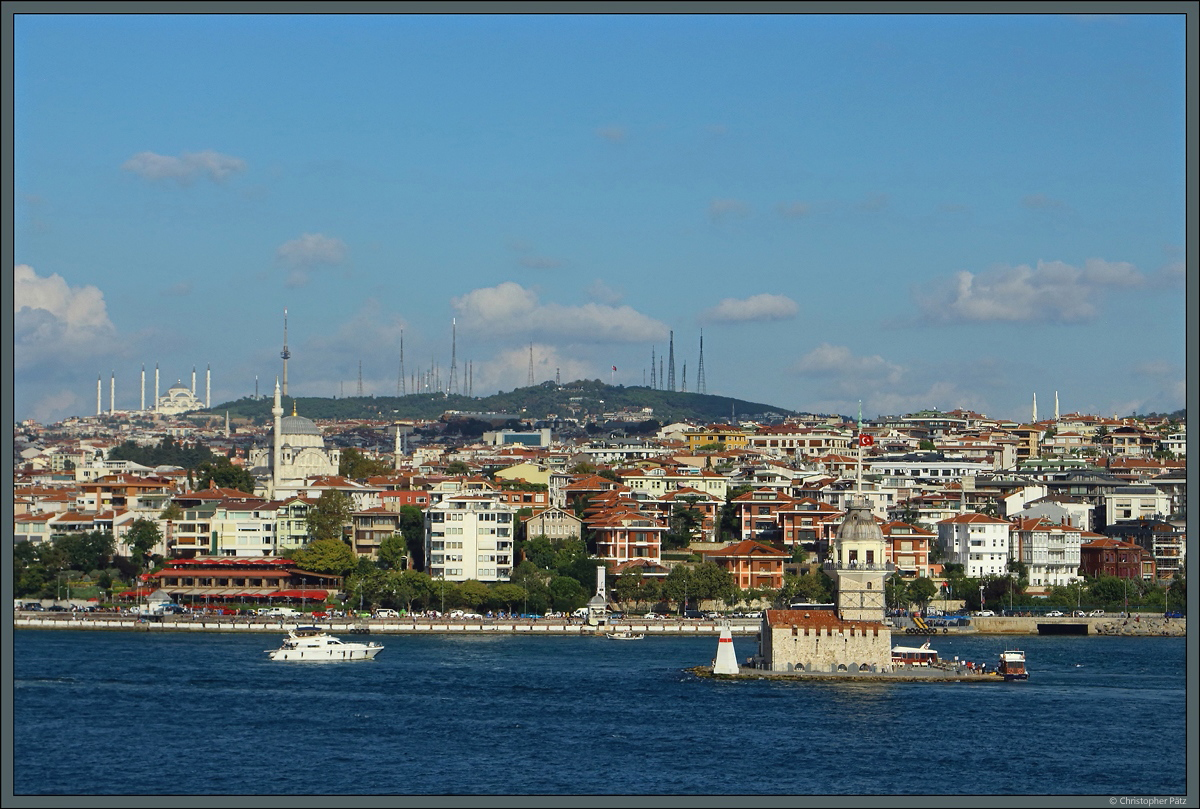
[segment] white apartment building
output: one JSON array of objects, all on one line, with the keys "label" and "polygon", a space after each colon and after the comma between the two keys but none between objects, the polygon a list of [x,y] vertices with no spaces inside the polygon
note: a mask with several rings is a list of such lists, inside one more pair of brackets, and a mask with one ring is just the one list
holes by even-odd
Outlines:
[{"label": "white apartment building", "polygon": [[1081,558],[1082,531],[1074,526],[1054,523],[1041,517],[1019,519],[1014,526],[1011,535],[1011,558],[1018,560],[1026,565],[1030,587],[1044,589],[1053,586],[1065,586],[1080,578],[1079,573]]},{"label": "white apartment building", "polygon": [[477,580],[483,582],[507,581],[513,566],[513,548],[516,508],[487,495],[473,494],[449,495],[427,509],[425,517],[426,556],[430,575],[435,579],[442,578],[451,581]]},{"label": "white apartment building", "polygon": [[1152,485],[1117,486],[1111,493],[1104,494],[1106,523],[1111,524],[1119,521],[1158,518],[1164,518],[1171,513],[1170,497]]},{"label": "white apartment building", "polygon": [[981,514],[973,513],[960,515],[937,522],[938,538],[946,562],[963,565],[966,577],[979,578],[990,575],[1005,575],[1007,571],[1010,525],[1007,521]]}]

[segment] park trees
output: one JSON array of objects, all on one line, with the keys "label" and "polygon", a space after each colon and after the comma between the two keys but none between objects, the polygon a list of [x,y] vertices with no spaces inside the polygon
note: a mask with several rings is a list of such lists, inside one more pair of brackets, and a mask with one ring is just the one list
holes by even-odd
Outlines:
[{"label": "park trees", "polygon": [[387,461],[369,458],[365,456],[355,448],[347,448],[340,454],[338,475],[349,479],[360,480],[375,476],[381,476],[390,474],[394,471],[392,463]]},{"label": "park trees", "polygon": [[378,550],[378,560],[381,567],[388,570],[404,570],[407,566],[407,543],[403,534],[393,534],[382,541]]},{"label": "park trees", "polygon": [[123,538],[123,542],[129,550],[129,557],[138,571],[142,569],[145,561],[152,551],[162,541],[162,535],[156,522],[145,518],[138,518],[133,521]]},{"label": "park trees", "polygon": [[204,489],[213,486],[220,488],[230,488],[250,494],[254,494],[256,483],[254,477],[244,467],[236,466],[225,456],[216,456],[210,461],[204,461],[197,467],[198,488]]},{"label": "park trees", "polygon": [[341,539],[317,539],[305,547],[293,552],[291,556],[297,567],[314,572],[345,576],[358,567],[358,559],[351,548]]}]

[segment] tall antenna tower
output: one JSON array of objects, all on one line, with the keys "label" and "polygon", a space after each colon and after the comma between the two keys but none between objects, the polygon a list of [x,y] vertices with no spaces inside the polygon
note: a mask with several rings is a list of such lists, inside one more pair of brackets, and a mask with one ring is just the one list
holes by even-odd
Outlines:
[{"label": "tall antenna tower", "polygon": [[657,389],[656,363],[655,350],[652,346],[652,354],[650,368],[650,385],[651,389]]},{"label": "tall antenna tower", "polygon": [[401,329],[400,336],[400,350],[399,367],[397,387],[397,392],[398,396],[406,395],[406,382],[404,368],[403,332]]},{"label": "tall antenna tower", "polygon": [[287,320],[288,314],[286,306],[284,312],[284,334],[283,347],[280,355],[282,360],[283,369],[282,367],[281,394],[286,397],[288,394],[288,376],[287,372],[288,360],[291,355],[288,346],[288,333]]},{"label": "tall antenna tower", "polygon": [[449,393],[458,393],[456,350],[456,319],[452,318],[452,360],[448,388]]},{"label": "tall antenna tower", "polygon": [[699,359],[697,373],[697,379],[696,392],[700,394],[706,394],[706,386],[704,366],[703,341],[703,332],[701,328],[700,333],[700,346]]},{"label": "tall antenna tower", "polygon": [[469,397],[473,396],[473,361],[468,361],[467,378],[467,396]]},{"label": "tall antenna tower", "polygon": [[361,398],[363,395],[362,366],[361,358],[358,363],[357,396]]},{"label": "tall antenna tower", "polygon": [[673,392],[675,391],[675,364],[673,346],[673,329],[670,333],[669,351],[668,372],[668,376],[667,389]]},{"label": "tall antenna tower", "polygon": [[556,367],[556,373],[555,380],[556,386],[561,386],[560,369]]},{"label": "tall antenna tower", "polygon": [[682,366],[682,371],[681,392],[687,393],[687,390],[686,361]]},{"label": "tall antenna tower", "polygon": [[531,340],[530,345],[529,361],[527,386],[532,387],[534,384],[534,371],[533,348],[533,344]]}]

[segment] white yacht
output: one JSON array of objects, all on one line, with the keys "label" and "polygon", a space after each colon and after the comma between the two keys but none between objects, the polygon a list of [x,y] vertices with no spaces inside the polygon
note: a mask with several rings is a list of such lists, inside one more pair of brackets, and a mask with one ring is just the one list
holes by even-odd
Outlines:
[{"label": "white yacht", "polygon": [[305,626],[290,630],[279,649],[265,651],[271,660],[326,662],[334,662],[372,659],[385,647],[375,643],[344,642],[328,634],[321,627]]}]

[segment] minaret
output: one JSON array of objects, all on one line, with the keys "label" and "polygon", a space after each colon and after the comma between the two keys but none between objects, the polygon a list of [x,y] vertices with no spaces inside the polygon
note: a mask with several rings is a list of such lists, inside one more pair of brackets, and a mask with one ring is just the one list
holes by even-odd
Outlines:
[{"label": "minaret", "polygon": [[225,437],[229,438],[231,434],[230,425],[230,415],[228,409],[225,414]]},{"label": "minaret", "polygon": [[1032,423],[1036,423],[1038,421],[1036,393],[1034,393],[1032,403]]},{"label": "minaret", "polygon": [[115,413],[115,371],[114,369],[110,381],[110,414]]},{"label": "minaret", "polygon": [[141,367],[140,386],[140,411],[145,411],[145,368],[143,363]]},{"label": "minaret", "polygon": [[673,329],[669,334],[669,354],[668,369],[667,390],[675,392],[675,361],[673,349]]},{"label": "minaret", "polygon": [[284,332],[283,347],[280,355],[282,360],[282,396],[288,396],[288,383],[287,366],[290,353],[288,346],[287,308],[285,306],[284,315]]},{"label": "minaret", "polygon": [[154,391],[154,412],[158,412],[159,408],[160,390],[159,367],[157,362],[155,366]]},{"label": "minaret", "polygon": [[1059,392],[1055,391],[1054,417],[1056,422],[1060,419],[1059,404],[1058,393]]},{"label": "minaret", "polygon": [[706,394],[706,384],[704,366],[703,341],[703,331],[701,328],[700,336],[699,358],[697,372],[697,379],[696,392],[700,394]]},{"label": "minaret", "polygon": [[534,371],[533,348],[533,343],[531,340],[530,345],[527,386],[532,387],[534,384]]},{"label": "minaret", "polygon": [[206,369],[206,388],[205,407],[206,409],[211,407],[211,365],[209,364]]},{"label": "minaret", "polygon": [[196,386],[196,369],[195,365],[193,365],[191,377],[191,394],[193,398],[196,396],[197,389]]},{"label": "minaret", "polygon": [[452,358],[448,388],[448,393],[458,394],[457,370],[456,351],[456,319],[452,317]]},{"label": "minaret", "polygon": [[277,379],[272,410],[273,422],[273,441],[270,491],[268,496],[273,498],[280,476],[282,438],[282,425],[283,409],[282,405],[280,381]]},{"label": "minaret", "polygon": [[98,374],[97,385],[96,414],[98,416],[102,415],[102,375]]}]

